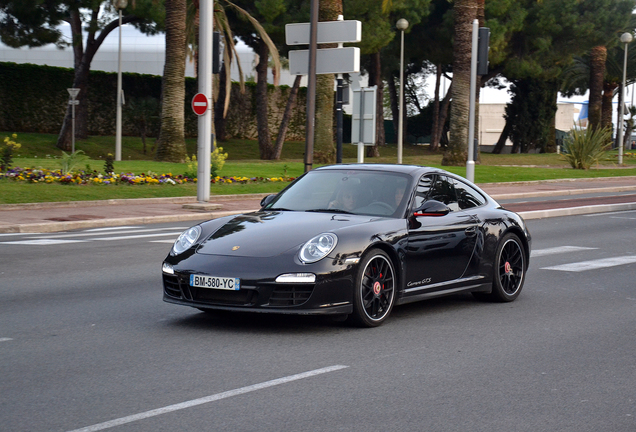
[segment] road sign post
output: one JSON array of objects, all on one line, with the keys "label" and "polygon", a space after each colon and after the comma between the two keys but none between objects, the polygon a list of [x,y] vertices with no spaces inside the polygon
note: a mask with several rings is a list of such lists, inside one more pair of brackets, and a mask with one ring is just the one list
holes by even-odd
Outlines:
[{"label": "road sign post", "polygon": [[[359,72],[360,54],[359,48],[343,48],[341,44],[351,42],[361,42],[361,21],[343,21],[341,15],[337,21],[330,21],[318,22],[318,0],[311,0],[310,23],[287,24],[285,28],[287,45],[309,45],[309,50],[289,51],[289,70],[292,75],[308,75],[307,115],[306,132],[305,172],[311,169],[313,162],[313,156],[315,109],[315,74],[337,74]],[[338,43],[340,47],[333,49],[317,49],[317,44],[327,44],[330,43]]]}]

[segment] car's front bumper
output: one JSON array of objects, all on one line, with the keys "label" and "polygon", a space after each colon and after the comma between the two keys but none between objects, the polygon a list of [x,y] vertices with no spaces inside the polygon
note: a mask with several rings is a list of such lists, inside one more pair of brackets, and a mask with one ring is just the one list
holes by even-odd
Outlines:
[{"label": "car's front bumper", "polygon": [[[201,309],[212,309],[287,314],[327,315],[332,314],[348,314],[352,312],[352,306],[355,266],[338,264],[328,260],[309,266],[298,266],[289,262],[282,264],[280,259],[267,259],[253,260],[249,269],[245,268],[245,261],[234,258],[212,258],[195,254],[184,262],[174,263],[173,274],[163,273],[163,298],[166,302],[194,307]],[[190,285],[190,274],[242,276],[239,290],[226,290],[195,287]],[[276,277],[282,274],[307,272],[316,274],[314,283],[296,282],[276,282]]]}]

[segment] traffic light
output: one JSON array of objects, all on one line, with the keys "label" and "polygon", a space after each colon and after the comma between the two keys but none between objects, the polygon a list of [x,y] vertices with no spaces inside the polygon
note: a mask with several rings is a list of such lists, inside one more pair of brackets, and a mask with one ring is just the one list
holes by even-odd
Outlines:
[{"label": "traffic light", "polygon": [[488,74],[488,67],[489,63],[488,59],[489,49],[490,29],[486,27],[480,27],[478,33],[478,56],[477,75],[483,76]]}]

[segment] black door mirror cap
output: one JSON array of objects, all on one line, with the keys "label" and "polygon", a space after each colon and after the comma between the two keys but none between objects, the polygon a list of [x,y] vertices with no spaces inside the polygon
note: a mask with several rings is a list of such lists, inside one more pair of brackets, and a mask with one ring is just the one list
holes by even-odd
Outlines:
[{"label": "black door mirror cap", "polygon": [[414,211],[413,216],[418,217],[430,216],[435,217],[444,216],[450,213],[450,208],[445,204],[439,201],[435,200],[429,200],[425,202],[419,207]]}]

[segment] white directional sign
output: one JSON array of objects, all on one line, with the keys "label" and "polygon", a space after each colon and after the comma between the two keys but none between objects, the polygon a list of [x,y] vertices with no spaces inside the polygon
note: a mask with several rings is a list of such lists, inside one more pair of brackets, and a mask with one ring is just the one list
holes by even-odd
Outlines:
[{"label": "white directional sign", "polygon": [[370,145],[375,145],[376,121],[376,108],[377,86],[358,89],[360,90],[353,90],[353,101],[352,106],[353,110],[352,119],[352,135],[351,142],[355,145],[359,144]]},{"label": "white directional sign", "polygon": [[[360,72],[360,49],[355,47],[347,47],[345,48],[321,49],[317,50],[316,59],[316,74],[331,74]],[[308,50],[289,51],[289,71],[291,75],[308,75],[309,52]]]},{"label": "white directional sign", "polygon": [[[317,44],[360,42],[362,37],[361,22],[356,20],[349,20],[345,21],[326,21],[318,23],[317,32]],[[310,45],[310,23],[295,23],[285,25],[286,45]]]}]

